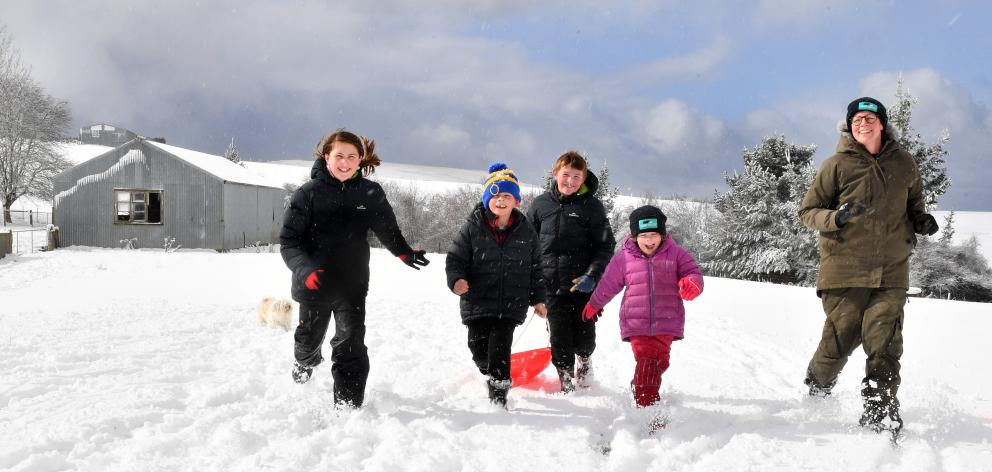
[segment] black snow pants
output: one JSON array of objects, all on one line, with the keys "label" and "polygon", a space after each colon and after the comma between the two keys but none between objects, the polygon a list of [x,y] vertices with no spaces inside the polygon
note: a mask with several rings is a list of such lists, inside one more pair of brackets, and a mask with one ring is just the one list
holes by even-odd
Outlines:
[{"label": "black snow pants", "polygon": [[364,342],[365,332],[365,298],[349,301],[342,297],[327,303],[300,303],[300,321],[295,332],[295,358],[301,365],[316,366],[322,362],[321,346],[332,317],[335,323],[335,332],[330,342],[332,348],[331,359],[332,364],[331,371],[334,382],[333,389],[335,403],[360,408],[364,399],[364,392],[370,366],[367,348]]},{"label": "black snow pants", "polygon": [[566,293],[549,296],[547,304],[552,356],[552,362],[559,372],[568,372],[570,376],[575,376],[575,356],[590,357],[596,346],[596,340],[595,323],[582,321],[581,312],[592,294],[578,293]]},{"label": "black snow pants", "polygon": [[511,320],[491,318],[472,320],[466,323],[468,329],[468,346],[472,354],[472,358],[481,373],[496,381],[505,381],[510,379],[510,360],[513,332],[517,323]]}]

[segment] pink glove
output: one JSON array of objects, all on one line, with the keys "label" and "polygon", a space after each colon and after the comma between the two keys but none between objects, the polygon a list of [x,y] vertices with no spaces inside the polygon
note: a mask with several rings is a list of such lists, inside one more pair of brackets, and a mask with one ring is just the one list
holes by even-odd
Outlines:
[{"label": "pink glove", "polygon": [[590,321],[596,322],[602,315],[602,309],[593,307],[593,306],[587,303],[584,308],[582,312],[582,319],[587,322]]},{"label": "pink glove", "polygon": [[690,277],[683,277],[678,283],[680,296],[683,300],[690,301],[694,299],[702,292],[702,288],[697,281]]}]

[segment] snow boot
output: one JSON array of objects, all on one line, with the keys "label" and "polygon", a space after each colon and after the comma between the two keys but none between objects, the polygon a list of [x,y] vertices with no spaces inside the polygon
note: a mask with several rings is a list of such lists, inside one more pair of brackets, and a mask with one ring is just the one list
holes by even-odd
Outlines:
[{"label": "snow boot", "polygon": [[570,370],[558,369],[558,374],[560,379],[561,387],[561,393],[568,394],[574,392],[576,387],[573,381],[574,376]]},{"label": "snow boot", "polygon": [[312,375],[312,367],[300,364],[299,362],[294,362],[294,368],[292,372],[292,376],[294,381],[299,384],[304,384],[309,380]]},{"label": "snow boot", "polygon": [[490,378],[486,382],[488,390],[489,399],[491,403],[507,410],[507,395],[512,385],[512,380],[498,380]]},{"label": "snow boot", "polygon": [[830,396],[832,392],[832,387],[823,387],[813,384],[809,384],[809,397],[820,398],[825,398]]},{"label": "snow boot", "polygon": [[864,402],[864,411],[859,421],[860,426],[875,433],[890,431],[894,437],[898,436],[903,426],[903,421],[899,412],[899,400],[887,390],[880,388],[875,388],[866,383],[862,390],[862,394]]},{"label": "snow boot", "polygon": [[820,385],[813,377],[812,372],[808,371],[804,382],[809,388],[808,397],[825,398],[831,395],[833,386],[837,382],[835,381],[825,386]]},{"label": "snow boot", "polygon": [[576,377],[576,383],[579,387],[586,388],[591,386],[593,375],[593,368],[591,362],[591,357],[587,356],[577,356]]},{"label": "snow boot", "polygon": [[903,421],[899,412],[898,400],[893,399],[887,406],[872,402],[866,402],[864,411],[859,421],[860,426],[874,433],[881,433],[887,431],[891,432],[894,436],[899,434],[903,426]]}]

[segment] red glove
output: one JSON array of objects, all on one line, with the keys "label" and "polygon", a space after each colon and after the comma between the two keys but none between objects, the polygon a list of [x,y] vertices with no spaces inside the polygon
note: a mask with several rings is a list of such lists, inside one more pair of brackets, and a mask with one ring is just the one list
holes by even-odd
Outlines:
[{"label": "red glove", "polygon": [[596,322],[602,315],[602,309],[596,308],[591,305],[587,303],[584,308],[582,312],[582,319],[587,322],[590,321]]},{"label": "red glove", "polygon": [[323,273],[325,271],[322,269],[318,269],[311,272],[307,277],[305,281],[305,285],[308,290],[314,291],[318,290],[320,284],[319,273]]},{"label": "red glove", "polygon": [[690,301],[697,297],[701,293],[702,289],[701,285],[697,281],[690,277],[683,277],[678,283],[680,296],[683,300]]}]

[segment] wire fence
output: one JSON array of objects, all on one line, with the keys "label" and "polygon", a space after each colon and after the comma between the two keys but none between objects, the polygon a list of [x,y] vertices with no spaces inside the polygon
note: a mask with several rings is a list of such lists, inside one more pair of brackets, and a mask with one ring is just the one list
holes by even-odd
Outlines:
[{"label": "wire fence", "polygon": [[26,254],[48,250],[49,242],[48,233],[48,229],[42,229],[28,230],[22,229],[20,230],[13,230],[9,231],[12,238],[12,254],[17,255]]},{"label": "wire fence", "polygon": [[50,212],[41,212],[30,210],[9,210],[9,217],[10,221],[8,223],[7,218],[0,218],[3,227],[15,227],[13,228],[29,227],[46,226],[52,223],[52,216]]}]

